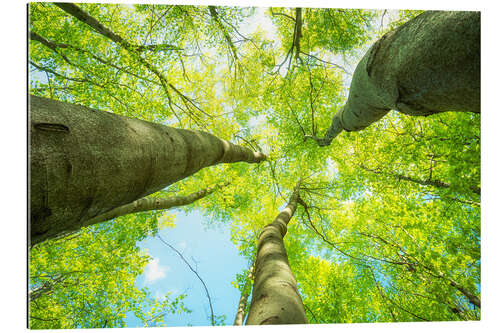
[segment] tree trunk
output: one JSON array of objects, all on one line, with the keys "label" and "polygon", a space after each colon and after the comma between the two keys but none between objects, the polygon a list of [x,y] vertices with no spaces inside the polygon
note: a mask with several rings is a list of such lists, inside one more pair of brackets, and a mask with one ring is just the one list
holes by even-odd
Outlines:
[{"label": "tree trunk", "polygon": [[348,100],[343,108],[334,115],[331,125],[324,138],[311,137],[321,146],[329,145],[333,139],[343,130],[350,131],[359,131],[380,119],[392,109],[414,116],[424,116],[447,111],[461,111],[480,112],[480,12],[427,11],[380,38],[367,52],[357,66],[352,79]]},{"label": "tree trunk", "polygon": [[245,285],[242,292],[241,293],[240,301],[239,302],[237,311],[233,325],[237,326],[241,326],[242,325],[244,320],[248,297],[250,293],[251,284],[253,279],[253,277],[254,265],[252,265],[249,270],[249,271]]},{"label": "tree trunk", "polygon": [[140,212],[156,210],[165,210],[174,207],[178,207],[188,205],[212,193],[217,189],[228,184],[228,183],[210,187],[197,192],[192,193],[186,196],[175,196],[164,198],[158,198],[150,197],[138,199],[131,203],[118,207],[84,222],[85,227],[86,226],[110,220],[117,217],[129,214]]},{"label": "tree trunk", "polygon": [[283,238],[287,231],[287,226],[296,209],[299,193],[300,181],[299,181],[287,206],[276,218],[273,222],[265,227],[259,237],[255,267],[255,278],[251,304],[246,324],[251,325],[286,324],[307,324],[307,319],[302,301],[297,288],[297,283],[290,268],[286,251],[283,242]]},{"label": "tree trunk", "polygon": [[243,161],[250,163],[257,163],[265,159],[265,155],[231,143],[204,132],[179,129],[70,104],[35,96],[30,96],[30,228],[31,246],[61,233],[79,229],[88,220],[157,191],[210,165]]}]

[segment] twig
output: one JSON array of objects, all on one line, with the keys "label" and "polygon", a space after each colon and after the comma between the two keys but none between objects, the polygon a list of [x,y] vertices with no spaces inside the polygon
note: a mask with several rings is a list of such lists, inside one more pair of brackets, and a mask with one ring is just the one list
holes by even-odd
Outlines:
[{"label": "twig", "polygon": [[207,287],[205,283],[201,277],[198,273],[178,250],[161,238],[161,237],[158,233],[157,238],[166,245],[179,255],[179,256],[189,268],[197,277],[201,282],[203,286],[207,296],[210,308],[211,314],[211,325],[215,327],[215,320],[212,303],[210,295]]}]

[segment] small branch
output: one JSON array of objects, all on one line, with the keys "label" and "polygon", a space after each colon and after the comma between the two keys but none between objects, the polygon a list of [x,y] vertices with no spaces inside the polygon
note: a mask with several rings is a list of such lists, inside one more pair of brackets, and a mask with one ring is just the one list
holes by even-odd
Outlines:
[{"label": "small branch", "polygon": [[386,16],[387,10],[384,10],[381,16],[380,25],[380,29],[382,29],[383,25],[384,18],[385,14]]},{"label": "small branch", "polygon": [[373,279],[375,283],[381,297],[385,300],[386,300],[386,304],[390,312],[392,318],[395,323],[397,321],[395,316],[393,312],[391,307],[388,306],[387,302],[387,298],[385,294],[383,292],[376,278],[373,268],[370,266],[368,266],[369,269],[371,273]]},{"label": "small branch", "polygon": [[352,74],[343,67],[337,64],[318,58],[318,57],[308,53],[301,51],[300,52],[300,53],[306,56],[317,60],[323,63],[331,65],[344,71],[347,75],[352,76]]},{"label": "small branch", "polygon": [[313,319],[316,323],[320,323],[314,314],[306,304],[307,303],[303,302],[304,308],[310,313],[313,318]]},{"label": "small branch", "polygon": [[55,52],[58,48],[67,49],[71,49],[78,52],[82,53],[87,54],[92,58],[103,64],[111,67],[117,69],[119,73],[120,71],[135,77],[146,82],[162,86],[157,82],[152,80],[138,75],[130,71],[125,68],[118,66],[114,64],[110,61],[96,55],[89,51],[71,44],[65,43],[58,43],[54,41],[48,39],[44,37],[33,31],[30,31],[30,39],[37,41],[41,43],[51,49]]},{"label": "small branch", "polygon": [[[309,86],[310,84],[309,95],[309,99],[311,111],[311,127],[312,135],[315,136],[316,134],[315,118],[315,114],[314,103],[316,98],[318,97],[319,93],[319,91],[315,98],[313,98],[314,85],[313,83],[311,71],[310,72],[309,66],[307,66],[308,70]],[[305,138],[305,134],[304,132],[304,136]]]},{"label": "small branch", "polygon": [[271,6],[269,9],[272,16],[283,16],[295,22],[295,18],[287,14],[279,12],[277,13],[273,12],[273,8]]},{"label": "small branch", "polygon": [[236,326],[240,326],[244,323],[243,322],[245,316],[245,312],[247,304],[248,297],[250,293],[250,287],[254,278],[254,268],[255,262],[249,269],[247,279],[242,291],[237,311],[233,325]]},{"label": "small branch", "polygon": [[211,325],[215,327],[215,320],[212,303],[210,295],[207,287],[205,283],[201,277],[198,273],[190,264],[180,252],[171,245],[164,240],[162,239],[160,235],[157,235],[157,238],[166,245],[179,255],[179,256],[182,260],[188,267],[197,277],[201,282],[204,288],[209,303],[211,314]]},{"label": "small branch", "polygon": [[172,50],[179,51],[183,51],[184,49],[174,45],[166,43],[161,43],[163,44],[157,44],[143,45],[135,46],[135,50],[139,52],[148,51],[174,51]]},{"label": "small branch", "polygon": [[220,20],[215,6],[208,6],[209,11],[212,18],[214,20],[221,31],[226,41],[227,42],[235,60],[236,62],[238,59],[237,51],[232,41],[227,30],[224,26]]},{"label": "small branch", "polygon": [[460,285],[455,281],[452,279],[448,279],[450,285],[454,287],[458,290],[468,299],[470,303],[478,307],[479,308],[481,307],[481,303],[480,298],[475,295],[464,287]]},{"label": "small branch", "polygon": [[93,81],[87,79],[68,77],[43,66],[37,64],[30,60],[29,59],[29,63],[36,68],[41,71],[43,71],[49,73],[66,80],[71,81],[83,83],[88,83],[92,85],[96,86],[102,89],[107,94],[127,109],[129,108],[128,105],[109,92],[109,89],[106,89],[106,87],[100,84]]},{"label": "small branch", "polygon": [[58,321],[61,319],[57,318],[42,318],[30,315],[30,319],[33,319],[43,321]]},{"label": "small branch", "polygon": [[147,197],[136,200],[134,202],[118,207],[84,222],[83,226],[86,226],[106,221],[121,216],[139,212],[157,210],[165,210],[174,207],[179,207],[191,204],[209,195],[218,189],[228,185],[229,181],[225,183],[211,186],[199,191],[191,193],[185,196],[175,196],[164,198]]}]

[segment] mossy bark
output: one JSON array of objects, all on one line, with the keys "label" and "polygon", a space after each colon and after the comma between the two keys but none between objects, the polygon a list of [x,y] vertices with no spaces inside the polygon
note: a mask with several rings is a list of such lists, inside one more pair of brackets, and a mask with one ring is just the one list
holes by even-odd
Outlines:
[{"label": "mossy bark", "polygon": [[287,226],[296,209],[299,193],[300,181],[295,188],[294,192],[287,206],[276,218],[273,222],[265,227],[259,237],[255,267],[255,279],[252,294],[252,299],[246,324],[251,325],[292,324],[307,324],[307,319],[302,301],[297,288],[297,282],[291,270],[283,240],[287,230]]},{"label": "mossy bark", "polygon": [[157,191],[210,165],[242,161],[256,164],[265,159],[265,155],[231,143],[204,132],[179,129],[70,104],[30,95],[30,178],[30,228],[31,244],[35,244],[61,233],[79,229],[88,220]]},{"label": "mossy bark", "polygon": [[369,50],[358,64],[354,73],[350,88],[348,99],[344,107],[334,115],[331,125],[324,138],[312,137],[322,146],[329,145],[336,136],[343,131],[359,131],[380,119],[392,109],[413,116],[424,116],[447,111],[459,111],[480,112],[480,12],[427,11],[380,38]]}]

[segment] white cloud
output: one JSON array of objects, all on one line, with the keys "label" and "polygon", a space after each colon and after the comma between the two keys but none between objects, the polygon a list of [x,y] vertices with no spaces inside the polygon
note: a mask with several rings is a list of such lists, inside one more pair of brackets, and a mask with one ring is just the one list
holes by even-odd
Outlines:
[{"label": "white cloud", "polygon": [[153,258],[148,264],[146,267],[145,272],[145,277],[146,283],[151,283],[155,281],[163,278],[166,276],[166,272],[170,270],[170,267],[160,265],[159,260],[158,258]]}]

